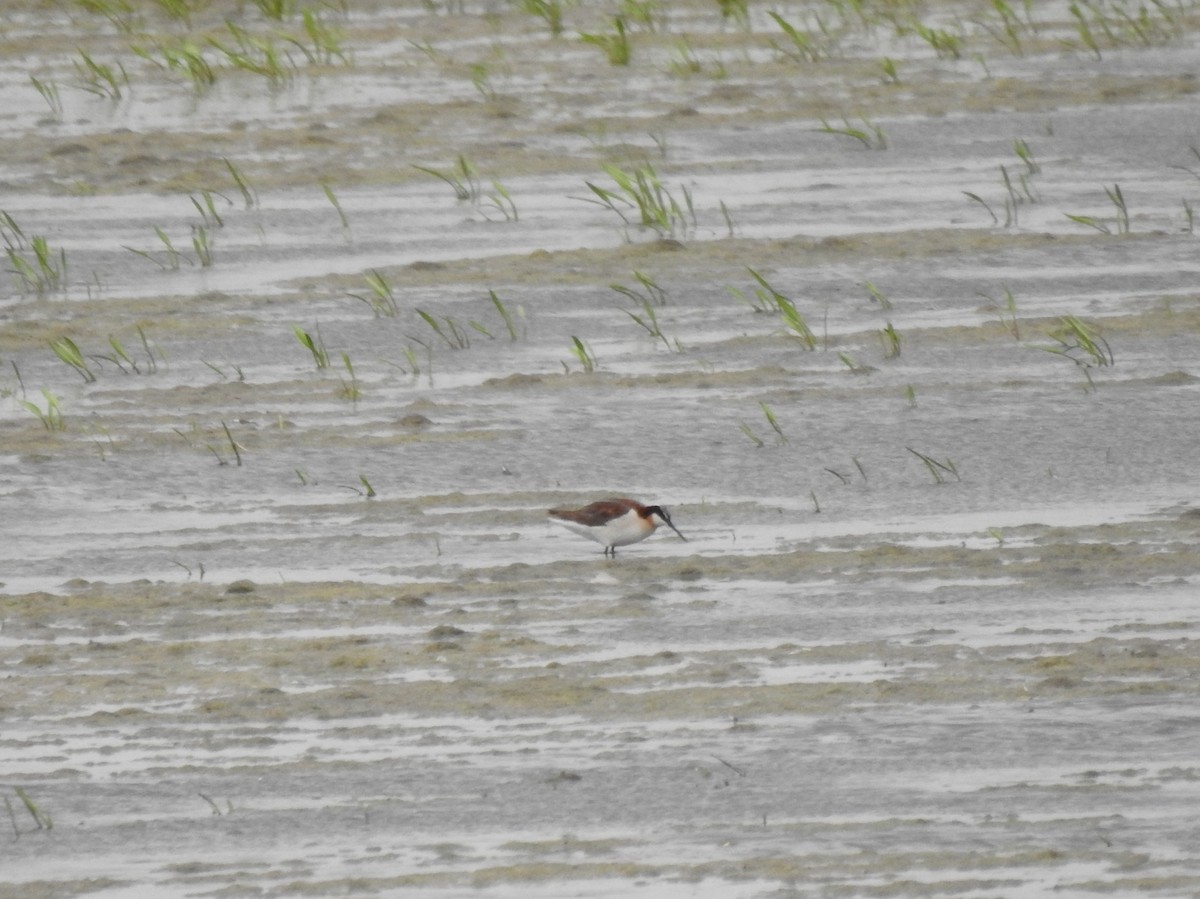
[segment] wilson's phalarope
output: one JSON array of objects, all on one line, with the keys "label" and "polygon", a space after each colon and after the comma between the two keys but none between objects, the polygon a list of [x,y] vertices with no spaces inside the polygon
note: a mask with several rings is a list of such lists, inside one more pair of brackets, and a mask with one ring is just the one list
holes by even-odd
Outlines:
[{"label": "wilson's phalarope", "polygon": [[579,509],[551,509],[548,514],[556,522],[579,534],[604,545],[604,554],[615,557],[616,547],[629,545],[646,539],[662,524],[667,524],[682,540],[687,540],[673,524],[668,511],[659,505],[647,506],[629,498],[614,498],[596,502]]}]

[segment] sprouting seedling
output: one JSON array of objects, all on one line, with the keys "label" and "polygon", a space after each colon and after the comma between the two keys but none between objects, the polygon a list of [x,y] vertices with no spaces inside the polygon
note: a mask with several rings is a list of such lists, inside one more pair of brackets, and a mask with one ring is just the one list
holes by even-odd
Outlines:
[{"label": "sprouting seedling", "polygon": [[[1022,174],[1018,176],[1018,182],[1014,183],[1006,165],[1001,164],[999,168],[1001,179],[1005,192],[1004,208],[1005,214],[1004,227],[1017,226],[1019,221],[1019,206],[1025,202],[1036,202],[1037,198],[1028,185],[1026,176]],[[1017,187],[1021,184],[1021,190]]]},{"label": "sprouting seedling", "polygon": [[30,81],[49,106],[52,114],[57,119],[61,119],[63,112],[63,107],[57,84],[53,82],[43,81],[30,74]]},{"label": "sprouting seedling", "polygon": [[140,370],[137,363],[126,350],[118,338],[114,335],[109,335],[109,344],[112,352],[107,355],[99,355],[92,358],[110,362],[123,373],[133,372],[138,374]]},{"label": "sprouting seedling", "polygon": [[[774,412],[766,402],[760,401],[759,406],[768,424],[775,433],[777,444],[782,445],[790,443],[782,429]],[[750,425],[743,421],[739,423],[741,432],[757,447],[761,448],[765,446],[765,442]]]},{"label": "sprouting seedling", "polygon": [[1084,13],[1078,3],[1072,2],[1068,8],[1070,13],[1075,18],[1076,28],[1081,44],[1092,52],[1098,60],[1102,58],[1100,47]]},{"label": "sprouting seedling", "polygon": [[200,95],[217,82],[217,71],[206,58],[202,47],[185,37],[169,43],[161,40],[155,40],[152,47],[137,45],[131,46],[132,52],[158,67],[180,72],[189,80],[195,94]]},{"label": "sprouting seedling", "polygon": [[898,70],[895,60],[889,57],[884,57],[880,62],[880,66],[885,82],[898,85],[900,81]]},{"label": "sprouting seedling", "polygon": [[308,39],[307,43],[292,37],[286,37],[287,41],[299,49],[309,64],[324,65],[332,65],[339,62],[344,64],[349,62],[341,46],[342,36],[339,30],[328,24],[313,8],[304,8],[302,15],[302,26],[305,35]]},{"label": "sprouting seedling", "polygon": [[433,315],[421,309],[417,308],[415,312],[450,349],[464,349],[470,346],[470,337],[467,331],[463,328],[451,316],[442,316],[440,321]]},{"label": "sprouting seedling", "polygon": [[6,211],[0,210],[0,235],[3,239],[8,249],[23,249],[28,245],[23,230],[13,217]]},{"label": "sprouting seedling", "polygon": [[685,38],[676,43],[673,57],[667,65],[668,71],[676,75],[696,75],[703,71],[703,65],[689,41]]},{"label": "sprouting seedling", "polygon": [[642,314],[628,310],[621,310],[653,338],[662,341],[669,351],[672,347],[669,340],[663,333],[657,319],[656,311],[647,299],[642,299]]},{"label": "sprouting seedling", "polygon": [[1090,370],[1099,367],[1110,367],[1115,364],[1115,358],[1111,348],[1107,341],[1075,316],[1068,316],[1060,319],[1059,327],[1047,334],[1054,342],[1053,346],[1039,346],[1038,348],[1070,360],[1083,370],[1090,389],[1096,389]]},{"label": "sprouting seedling", "polygon": [[781,53],[787,56],[800,61],[816,62],[827,54],[827,50],[811,33],[801,30],[788,22],[780,15],[772,10],[767,13],[790,41],[790,46],[780,46],[772,42],[772,46]]},{"label": "sprouting seedling", "polygon": [[824,470],[825,471],[838,479],[842,485],[846,485],[850,483],[850,478],[833,468],[829,467],[825,467]]},{"label": "sprouting seedling", "polygon": [[298,342],[310,352],[317,369],[325,369],[329,367],[329,356],[318,329],[316,337],[298,326],[294,326],[294,332]]},{"label": "sprouting seedling", "polygon": [[[1017,173],[1015,179],[1007,166],[1002,164],[999,168],[1002,184],[1005,192],[1004,209],[1005,218],[1003,227],[1015,227],[1019,223],[1019,206],[1026,203],[1037,203],[1041,198],[1032,183],[1032,176],[1041,170],[1024,141],[1018,140],[1016,145],[1018,154],[1025,166],[1025,170]],[[991,205],[976,193],[964,191],[964,195],[984,208],[992,218],[994,224],[1000,224],[999,219]]]},{"label": "sprouting seedling", "polygon": [[230,175],[241,194],[246,209],[256,208],[259,204],[258,194],[241,171],[227,157],[221,157]]},{"label": "sprouting seedling", "polygon": [[631,58],[631,47],[624,16],[617,15],[613,19],[613,28],[612,32],[581,33],[580,38],[583,42],[588,43],[599,48],[605,55],[612,66],[627,66]]},{"label": "sprouting seedling", "polygon": [[[1001,165],[1000,169],[1002,181],[1007,195],[1014,209],[1018,204],[1039,202],[1040,197],[1033,187],[1031,180],[1031,175],[1028,171],[1018,173],[1015,182],[1006,165]],[[1015,210],[1014,212],[1014,225],[1015,223]]]},{"label": "sprouting seedling", "polygon": [[906,385],[904,395],[909,408],[915,408],[918,404],[916,391],[912,384],[910,383]]},{"label": "sprouting seedling", "polygon": [[328,183],[323,182],[321,186],[327,199],[337,213],[343,229],[349,232],[350,226],[347,217],[338,199],[333,190]]},{"label": "sprouting seedling", "polygon": [[[193,575],[191,567],[177,560],[171,559],[172,563],[183,569],[187,574],[189,581]],[[203,581],[205,574],[205,565],[200,561],[197,565],[198,580]]]},{"label": "sprouting seedling", "polygon": [[47,292],[65,288],[67,280],[67,264],[65,250],[61,247],[56,254],[49,245],[45,237],[36,234],[31,240],[31,244],[41,281]]},{"label": "sprouting seedling", "polygon": [[98,62],[82,49],[77,49],[79,59],[73,60],[73,64],[81,83],[81,88],[89,93],[115,101],[122,98],[122,87],[128,87],[129,83],[127,72],[119,61],[115,68],[108,64]]},{"label": "sprouting seedling", "polygon": [[879,304],[880,308],[884,310],[888,310],[892,308],[892,304],[889,298],[878,289],[869,279],[864,285],[872,300]]},{"label": "sprouting seedling", "polygon": [[494,290],[489,289],[488,293],[492,303],[499,314],[506,328],[511,340],[518,340],[518,335],[513,318],[511,314],[505,305],[500,299]]},{"label": "sprouting seedling", "polygon": [[[1200,180],[1200,171],[1188,166],[1180,165],[1173,165],[1172,168],[1177,168],[1188,173],[1198,180]],[[1195,159],[1200,160],[1200,149],[1194,145],[1190,145],[1189,150]]]},{"label": "sprouting seedling", "polygon": [[[1117,212],[1116,225],[1116,234],[1130,234],[1130,223],[1127,205],[1119,184],[1114,184],[1113,188],[1104,187],[1105,193]],[[1072,214],[1065,214],[1068,219],[1092,228],[1105,234],[1113,233],[1107,222],[1092,216]]]},{"label": "sprouting seedling", "polygon": [[51,341],[49,345],[58,358],[73,368],[83,379],[85,383],[91,383],[96,381],[96,377],[88,365],[82,352],[76,343],[69,337],[65,336]]},{"label": "sprouting seedling", "polygon": [[191,29],[191,17],[195,4],[188,0],[155,0],[155,5],[159,10],[180,23],[186,28]]},{"label": "sprouting seedling", "polygon": [[[38,806],[23,788],[14,787],[14,792],[34,821],[37,830],[53,830],[53,823],[51,817]],[[9,806],[10,817],[14,817]],[[7,797],[5,805],[9,805]],[[17,827],[14,822],[14,830]]]},{"label": "sprouting seedling", "polygon": [[1005,285],[1004,290],[1004,300],[1003,305],[988,294],[980,291],[979,295],[990,301],[998,310],[1001,323],[1012,335],[1015,340],[1020,340],[1020,330],[1018,321],[1016,300],[1011,290]]},{"label": "sprouting seedling", "polygon": [[850,137],[860,142],[865,148],[882,150],[887,149],[888,143],[884,130],[864,116],[860,116],[863,127],[851,125],[849,119],[843,117],[843,125],[839,127],[832,125],[825,119],[821,119],[822,126],[816,130],[821,133]]},{"label": "sprouting seedling", "polygon": [[201,267],[208,267],[212,265],[212,247],[209,241],[207,228],[203,225],[192,225],[192,244],[198,261]]},{"label": "sprouting seedling", "polygon": [[947,30],[924,25],[918,21],[913,21],[912,26],[914,31],[922,40],[926,41],[940,58],[961,59],[963,44],[962,37]]},{"label": "sprouting seedling", "polygon": [[59,398],[47,389],[42,387],[42,393],[46,403],[45,412],[34,402],[22,399],[17,401],[20,405],[39,419],[46,430],[53,431],[61,431],[65,429],[65,425],[61,410]]},{"label": "sprouting seedling", "polygon": [[817,341],[815,335],[802,315],[791,300],[782,296],[777,302],[782,319],[787,326],[808,350],[815,350]]},{"label": "sprouting seedling", "polygon": [[664,237],[681,232],[685,234],[690,230],[688,221],[694,228],[696,221],[691,195],[686,187],[681,188],[683,206],[661,182],[652,165],[645,163],[629,171],[612,164],[604,164],[604,170],[618,187],[616,191],[588,182],[584,182],[594,195],[580,199],[608,208],[615,213],[627,224],[634,224],[626,212],[637,211],[636,224],[654,230]]},{"label": "sprouting seedling", "polygon": [[[272,86],[278,87],[290,81],[295,66],[289,54],[280,48],[274,37],[255,35],[227,19],[225,27],[233,41],[225,44],[215,36],[208,38],[208,43],[224,56],[232,68],[265,77]],[[295,40],[285,36],[286,41],[300,46]]]},{"label": "sprouting seedling", "polygon": [[241,449],[244,449],[235,440],[226,422],[223,419],[221,422],[224,432],[236,459],[236,467],[242,467]]},{"label": "sprouting seedling", "polygon": [[134,9],[133,4],[126,0],[88,0],[78,4],[85,12],[103,15],[120,32],[124,34],[131,33],[140,21],[140,12]]},{"label": "sprouting seedling", "polygon": [[[590,374],[596,370],[597,366],[597,360],[590,347],[577,336],[572,335],[571,339],[570,350],[581,366],[583,371]],[[564,362],[564,369],[569,371],[569,366]]]},{"label": "sprouting seedling", "polygon": [[1065,216],[1072,221],[1094,229],[1105,234],[1111,234],[1112,232],[1108,225],[1103,221],[1092,216],[1065,213]]},{"label": "sprouting seedling", "polygon": [[754,306],[755,311],[773,311],[778,312],[786,325],[808,350],[814,350],[817,342],[815,335],[791,299],[772,286],[760,273],[747,266],[747,270],[759,285],[754,291],[759,303]]},{"label": "sprouting seedling", "polygon": [[1024,139],[1018,138],[1014,142],[1014,150],[1023,163],[1025,164],[1028,175],[1035,175],[1041,173],[1041,168],[1040,164],[1036,162],[1033,153],[1028,144]]},{"label": "sprouting seedling", "polygon": [[519,220],[519,213],[515,203],[507,189],[497,179],[492,179],[492,192],[487,194],[484,198],[486,202],[499,211],[505,220],[514,222]]},{"label": "sprouting seedling", "polygon": [[461,153],[458,158],[456,167],[448,171],[444,172],[428,167],[413,164],[412,167],[441,180],[450,186],[454,192],[457,200],[464,201],[477,202],[480,196],[481,189],[475,168]]},{"label": "sprouting seedling", "polygon": [[724,21],[732,21],[744,28],[749,28],[749,0],[716,0]]},{"label": "sprouting seedling", "polygon": [[155,233],[165,249],[165,258],[160,258],[152,252],[125,245],[121,245],[124,249],[153,263],[164,271],[174,271],[179,269],[181,261],[186,262],[190,265],[191,261],[176,249],[171,239],[161,227],[155,226]]},{"label": "sprouting seedling", "polygon": [[962,191],[967,198],[983,207],[991,217],[994,224],[999,224],[999,219],[988,203],[980,196],[974,192]]},{"label": "sprouting seedling", "polygon": [[1119,184],[1114,184],[1113,188],[1104,187],[1106,194],[1117,211],[1117,229],[1119,234],[1126,234],[1130,233],[1130,224],[1129,215],[1125,200]]},{"label": "sprouting seedling", "polygon": [[629,21],[641,28],[653,32],[658,30],[660,22],[665,22],[665,13],[662,0],[622,0],[620,7],[621,13]]},{"label": "sprouting seedling", "polygon": [[356,493],[368,499],[374,498],[377,494],[364,474],[359,474],[359,482],[361,486],[345,485],[341,485],[343,489],[346,489]]},{"label": "sprouting seedling", "polygon": [[341,355],[345,369],[349,376],[349,382],[342,378],[342,387],[340,392],[342,396],[356,403],[361,396],[361,389],[348,353],[343,351]]},{"label": "sprouting seedling", "polygon": [[760,401],[759,404],[768,423],[777,436],[777,439],[780,444],[788,444],[789,440],[783,431],[772,409],[766,402]]},{"label": "sprouting seedling", "polygon": [[633,277],[643,286],[644,291],[618,284],[610,284],[610,289],[623,295],[639,303],[648,304],[652,303],[661,306],[666,304],[668,295],[666,291],[648,275],[637,270],[632,270]]},{"label": "sprouting seedling", "polygon": [[[773,20],[780,29],[788,42],[782,45],[771,39],[770,46],[780,54],[801,63],[818,62],[835,54],[844,30],[832,26],[819,12],[808,14],[809,24],[804,27],[798,27],[790,23],[775,11],[768,11],[767,15]],[[840,8],[845,4],[835,3]]]},{"label": "sprouting seedling", "polygon": [[883,347],[884,358],[889,359],[898,358],[901,354],[901,337],[891,322],[888,322],[886,326],[879,332],[881,343]]},{"label": "sprouting seedling", "polygon": [[371,293],[367,295],[351,293],[349,297],[362,301],[369,306],[376,317],[395,317],[399,311],[399,306],[392,287],[385,277],[377,269],[371,269],[364,276]]},{"label": "sprouting seedling", "polygon": [[[779,300],[788,298],[776,289],[758,272],[747,266],[747,270],[759,285],[755,290],[755,296],[759,302],[751,304],[752,309],[758,313],[778,312],[779,308]],[[736,291],[737,295],[741,295],[741,291]]]},{"label": "sprouting seedling", "polygon": [[[1008,48],[1011,53],[1019,56],[1024,55],[1022,35],[1030,26],[1021,21],[1020,17],[1005,0],[992,0],[992,10],[999,16],[1000,24],[998,29],[993,27],[987,22],[983,23],[985,28],[1002,44]],[[1028,13],[1030,4],[1025,3]]]},{"label": "sprouting seedling", "polygon": [[430,61],[434,63],[438,63],[442,55],[433,45],[428,39],[418,40],[409,39],[407,42],[409,46],[421,53]]},{"label": "sprouting seedling", "polygon": [[720,210],[727,229],[727,236],[732,238],[735,234],[735,224],[731,214],[723,200],[718,202]]},{"label": "sprouting seedling", "polygon": [[212,228],[220,228],[224,227],[224,222],[216,207],[214,196],[219,197],[225,201],[226,205],[232,205],[230,200],[222,194],[207,190],[203,190],[198,198],[194,194],[190,198],[191,202],[201,216],[205,227]]},{"label": "sprouting seedling", "polygon": [[849,372],[856,374],[863,374],[877,370],[870,366],[862,364],[853,358],[849,353],[842,351],[838,351],[836,355],[840,362],[847,368]]},{"label": "sprouting seedling", "polygon": [[563,9],[564,3],[560,0],[520,0],[519,6],[522,10],[543,20],[548,28],[552,36],[557,37],[563,33]]},{"label": "sprouting seedling", "polygon": [[[165,248],[167,256],[167,261],[164,267],[169,270],[178,270],[182,261],[192,264],[189,259],[177,250],[168,234],[160,226],[155,226],[155,231],[156,235]],[[147,254],[143,254],[150,258]]]},{"label": "sprouting seedling", "polygon": [[[67,264],[65,250],[61,248],[55,253],[44,236],[36,235],[25,241],[23,233],[18,229],[14,232],[5,227],[5,236],[7,244],[6,253],[12,266],[10,270],[20,281],[23,289],[30,290],[41,296],[65,288],[67,283]],[[22,250],[27,246],[32,256],[28,259]],[[10,234],[17,239],[15,243],[10,238]],[[8,221],[15,225],[9,216]]]},{"label": "sprouting seedling", "polygon": [[[408,368],[407,371],[412,374],[414,380],[418,379],[420,375],[421,369],[420,363],[416,352],[411,345],[405,344],[403,351]],[[432,367],[432,351],[428,345],[422,344],[426,351],[430,370]],[[403,366],[397,366],[403,370]]]},{"label": "sprouting seedling", "polygon": [[761,448],[765,446],[765,442],[753,430],[749,425],[744,422],[740,423],[740,428],[742,432],[756,447]]},{"label": "sprouting seedling", "polygon": [[471,81],[476,90],[484,100],[490,102],[495,100],[498,95],[491,79],[490,70],[485,62],[477,62],[470,65]]},{"label": "sprouting seedling", "polygon": [[255,4],[264,16],[277,21],[281,21],[286,17],[290,15],[293,8],[293,0],[254,0]]},{"label": "sprouting seedling", "polygon": [[10,360],[11,367],[13,368],[14,375],[17,381],[18,387],[22,396],[26,396],[27,392],[25,384],[18,365],[15,360]]},{"label": "sprouting seedling", "polygon": [[928,455],[906,446],[907,450],[923,462],[936,484],[945,483],[947,473],[957,480],[961,480],[956,467],[950,458],[940,461]]},{"label": "sprouting seedling", "polygon": [[233,809],[231,801],[226,800],[227,806],[226,810],[222,810],[218,803],[206,794],[198,792],[197,795],[209,805],[212,816],[223,816],[232,813]]}]

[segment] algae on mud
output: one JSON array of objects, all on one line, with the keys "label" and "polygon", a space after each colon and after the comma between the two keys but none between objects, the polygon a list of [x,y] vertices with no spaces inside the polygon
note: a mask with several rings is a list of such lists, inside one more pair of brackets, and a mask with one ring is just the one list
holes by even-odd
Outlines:
[{"label": "algae on mud", "polygon": [[[571,4],[560,38],[517,5],[346,3],[287,11],[234,3],[49,5],[18,0],[1,28],[3,235],[15,273],[0,301],[0,716],[0,782],[13,824],[0,893],[18,895],[688,895],[1188,895],[1200,885],[1194,763],[1198,545],[1194,463],[1200,295],[1195,290],[1196,4],[788,3],[771,11],[814,41],[806,58],[764,7],[727,20],[713,3],[626,4],[633,58],[617,67],[577,37],[612,27],[608,6]],[[611,562],[545,523],[545,509],[616,492],[668,504],[692,543],[650,539]],[[668,234],[643,230],[583,198],[608,165],[652,173],[691,207]],[[1043,350],[1067,316],[1108,341],[1114,363],[1091,370]],[[639,329],[614,289],[642,273],[666,290],[652,310],[668,341]],[[769,306],[754,309],[754,271],[793,300],[816,337],[808,349]],[[276,75],[234,64],[230,24],[286,55]],[[83,54],[128,73],[114,102],[89,94]],[[767,404],[788,441],[756,448],[739,429]],[[67,260],[65,290],[36,277],[35,235]],[[189,46],[216,67],[207,88],[166,61]],[[421,171],[457,166],[479,177],[474,202]],[[48,345],[68,336],[98,376],[86,385]],[[26,405],[47,389],[61,403],[63,430],[46,428]],[[962,480],[936,484],[908,448],[953,463]],[[395,307],[361,302],[371,271],[392,287]],[[321,339],[332,365],[317,371],[295,328]],[[593,350],[598,370],[584,374],[569,350],[576,337]],[[316,35],[338,40],[345,55],[311,59]],[[519,218],[489,208],[488,188],[509,193]],[[154,354],[134,370],[111,342]],[[465,339],[443,343],[417,309]],[[902,337],[898,356],[878,342],[887,327]]]}]

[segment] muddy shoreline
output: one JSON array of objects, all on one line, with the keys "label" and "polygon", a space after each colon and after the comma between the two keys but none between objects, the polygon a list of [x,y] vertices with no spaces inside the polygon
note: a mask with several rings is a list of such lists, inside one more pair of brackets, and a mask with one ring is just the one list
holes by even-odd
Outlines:
[{"label": "muddy shoreline", "polygon": [[[1196,760],[1200,539],[1194,458],[1200,431],[1200,314],[1193,209],[1200,201],[1196,4],[806,3],[567,5],[561,36],[521,4],[282,4],[228,2],[57,6],[21,0],[0,28],[2,90],[0,359],[0,791],[7,801],[0,897],[281,896],[480,897],[1193,896],[1200,887]],[[546,521],[545,510],[618,493],[666,504],[688,543],[662,532],[612,559]],[[614,65],[620,13],[632,56]]]}]

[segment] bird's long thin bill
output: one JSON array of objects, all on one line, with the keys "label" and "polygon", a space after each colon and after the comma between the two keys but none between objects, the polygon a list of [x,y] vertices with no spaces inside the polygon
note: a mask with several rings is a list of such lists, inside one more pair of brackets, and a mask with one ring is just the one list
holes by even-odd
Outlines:
[{"label": "bird's long thin bill", "polygon": [[686,537],[680,532],[678,530],[674,525],[669,522],[668,521],[668,525],[684,542],[688,542]]}]

